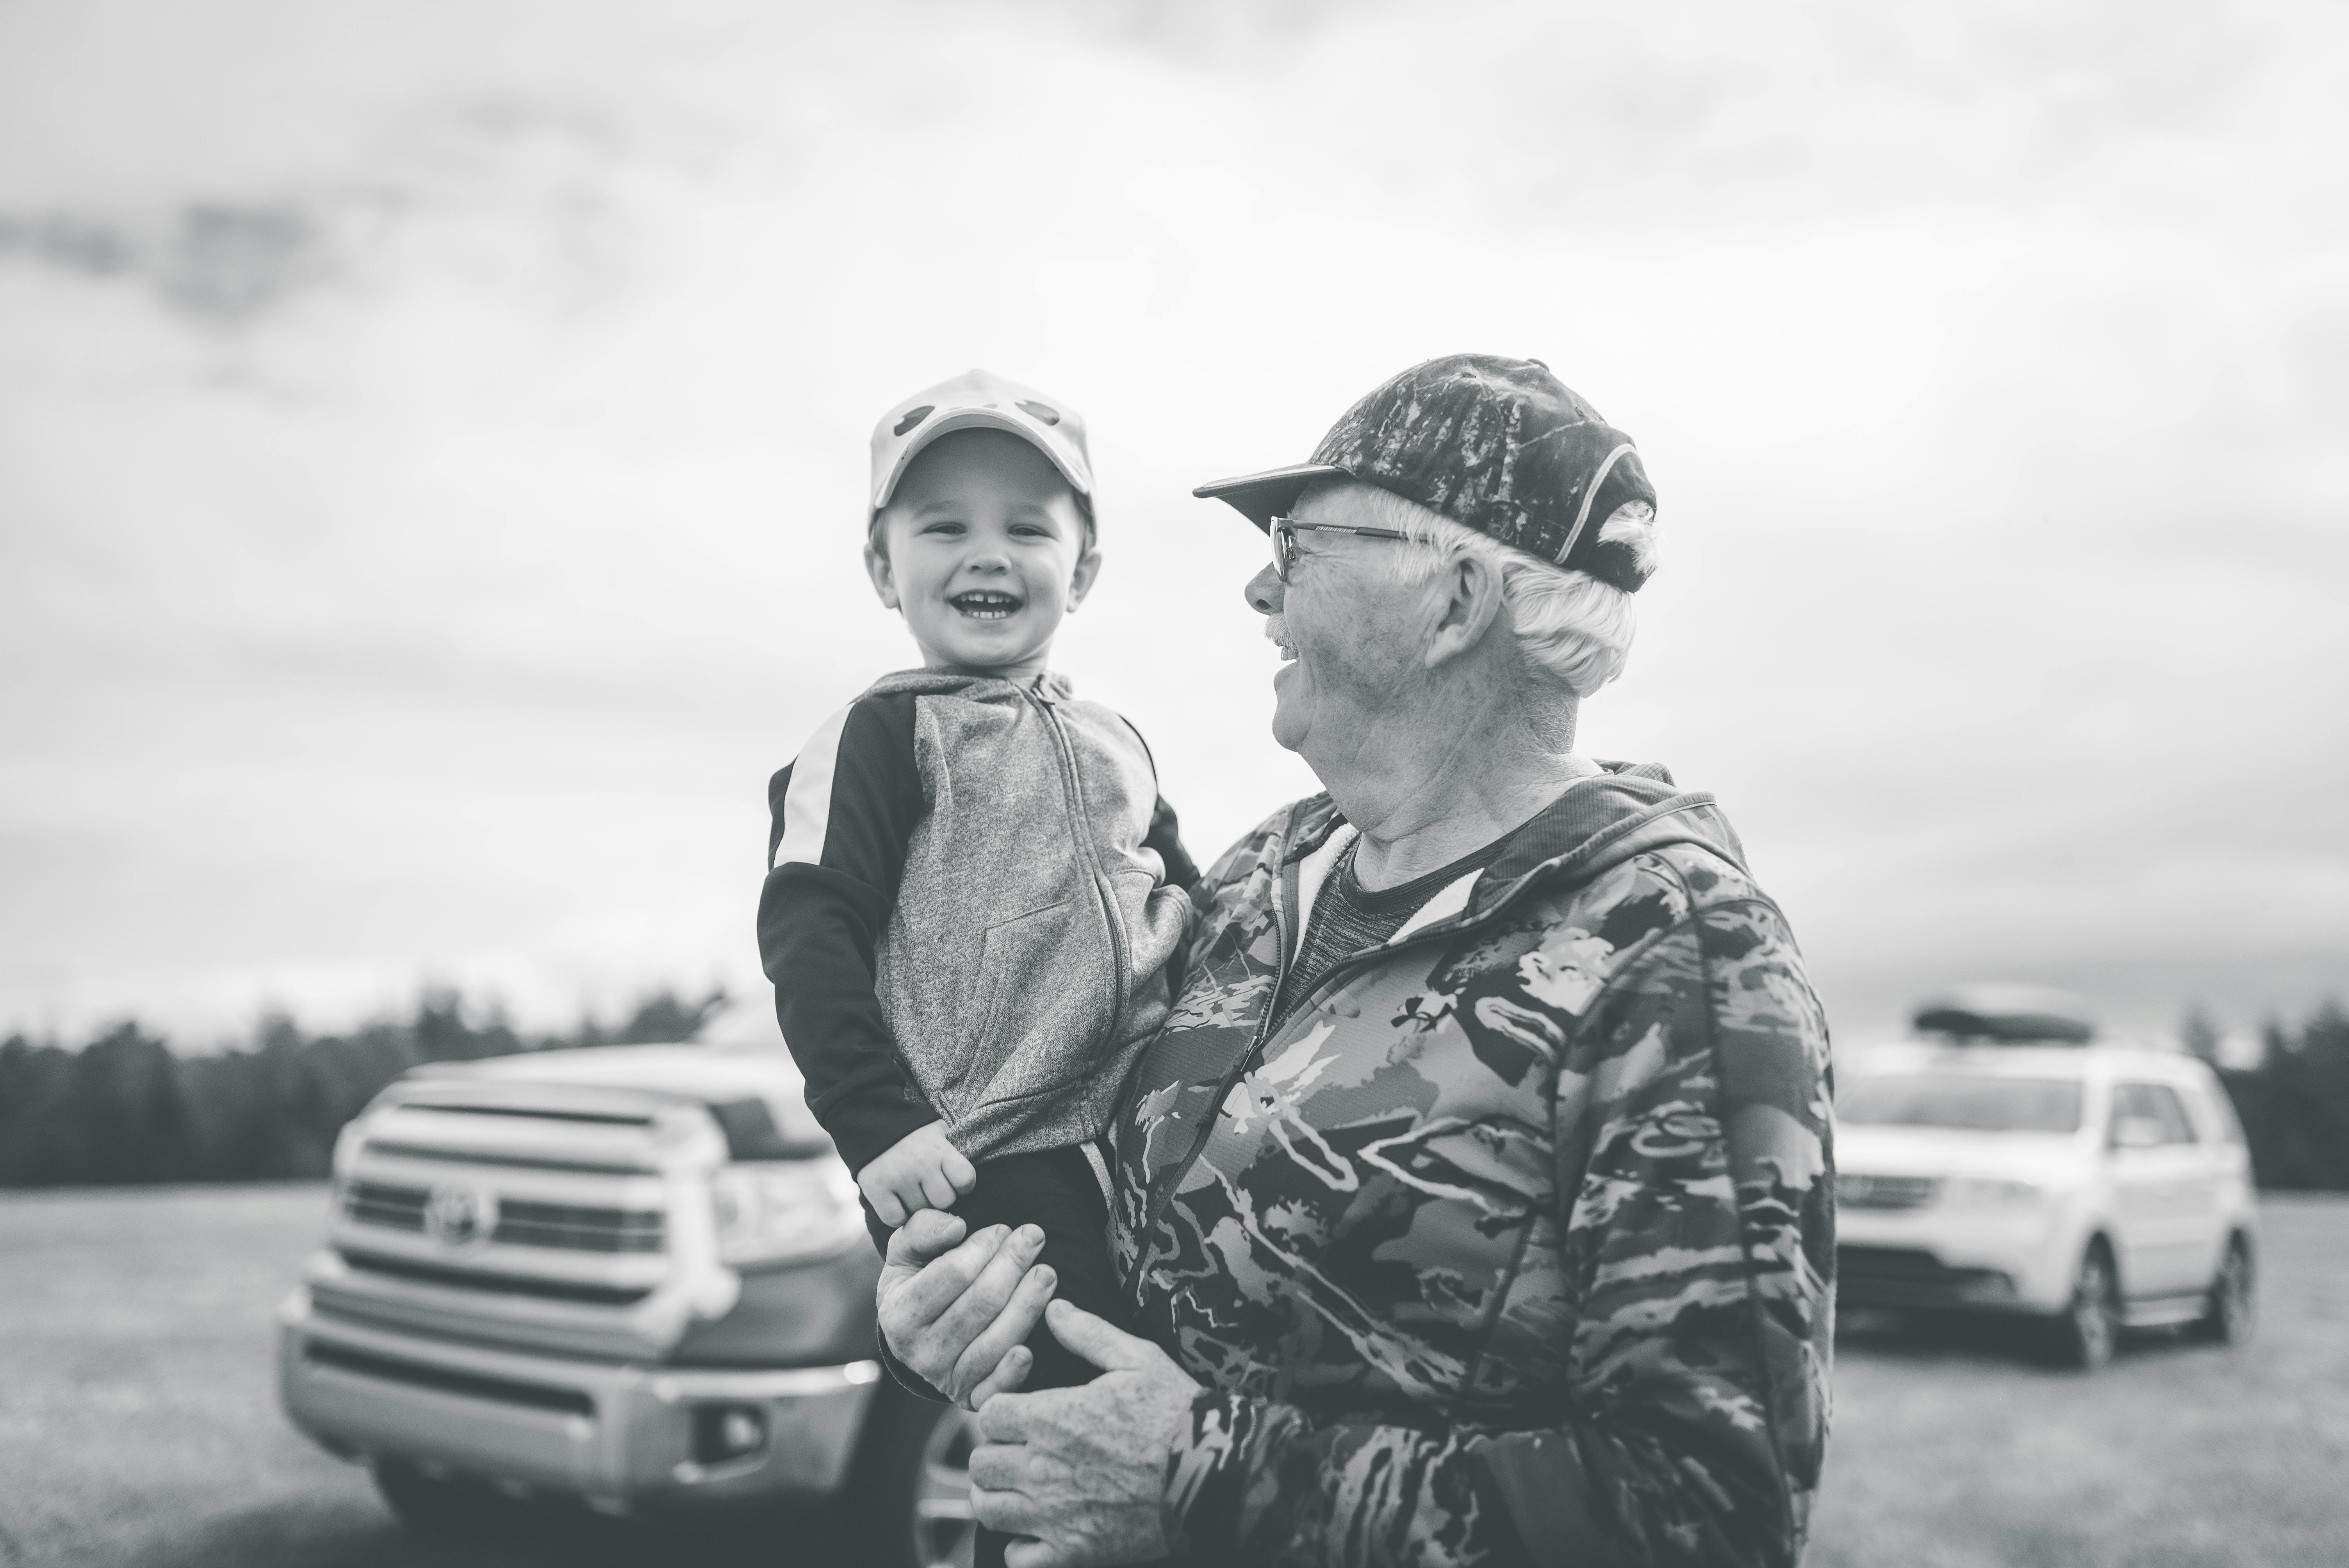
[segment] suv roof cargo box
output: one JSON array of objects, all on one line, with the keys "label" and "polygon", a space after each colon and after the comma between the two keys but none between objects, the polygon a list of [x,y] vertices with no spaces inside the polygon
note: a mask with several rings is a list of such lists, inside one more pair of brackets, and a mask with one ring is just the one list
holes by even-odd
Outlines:
[{"label": "suv roof cargo box", "polygon": [[1960,986],[1921,1004],[1912,1017],[1913,1026],[1920,1034],[1940,1035],[1956,1039],[2006,1044],[2085,1044],[2097,1034],[2097,1019],[2085,1000],[2049,987],[2007,984],[1982,984]]}]

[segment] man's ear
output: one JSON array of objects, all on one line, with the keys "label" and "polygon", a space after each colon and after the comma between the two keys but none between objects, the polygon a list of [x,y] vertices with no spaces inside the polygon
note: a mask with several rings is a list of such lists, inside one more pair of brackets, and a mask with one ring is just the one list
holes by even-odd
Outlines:
[{"label": "man's ear", "polygon": [[895,585],[893,567],[876,527],[869,536],[864,550],[864,557],[873,585],[885,606],[892,610],[901,609],[898,593]]},{"label": "man's ear", "polygon": [[1477,553],[1459,550],[1432,583],[1433,629],[1423,662],[1431,670],[1479,646],[1502,611],[1504,583],[1502,567]]},{"label": "man's ear", "polygon": [[1101,552],[1089,542],[1079,556],[1071,575],[1066,608],[1071,614],[1081,604],[1097,578],[1102,563]]}]

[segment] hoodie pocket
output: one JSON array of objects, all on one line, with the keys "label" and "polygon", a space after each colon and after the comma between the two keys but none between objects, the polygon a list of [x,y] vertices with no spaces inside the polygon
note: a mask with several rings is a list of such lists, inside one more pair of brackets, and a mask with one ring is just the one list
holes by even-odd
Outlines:
[{"label": "hoodie pocket", "polygon": [[1056,960],[1065,960],[1074,903],[1066,901],[1031,910],[988,927],[982,934],[969,1021],[954,1068],[955,1096],[964,1109],[979,1103],[1012,1051],[1040,1015],[1058,1011],[1051,1000],[1062,981],[1055,975]]}]

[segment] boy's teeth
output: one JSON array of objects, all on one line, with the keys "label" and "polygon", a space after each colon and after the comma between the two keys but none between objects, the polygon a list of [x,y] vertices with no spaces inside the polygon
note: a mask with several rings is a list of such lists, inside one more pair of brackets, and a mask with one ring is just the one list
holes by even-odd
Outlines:
[{"label": "boy's teeth", "polygon": [[986,619],[1008,618],[1018,611],[1021,602],[1012,595],[988,591],[976,591],[956,595],[950,601],[960,612],[974,618]]}]

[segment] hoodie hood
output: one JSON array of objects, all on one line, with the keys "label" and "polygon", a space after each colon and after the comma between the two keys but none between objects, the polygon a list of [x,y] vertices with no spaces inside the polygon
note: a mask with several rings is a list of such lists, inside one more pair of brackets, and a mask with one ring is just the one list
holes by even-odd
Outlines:
[{"label": "hoodie hood", "polygon": [[1468,914],[1483,913],[1510,898],[1529,880],[1586,882],[1632,858],[1676,843],[1695,843],[1746,871],[1742,844],[1711,792],[1679,790],[1662,765],[1601,761],[1600,772],[1570,783],[1553,802],[1517,830],[1507,848],[1480,879],[1471,897]]},{"label": "hoodie hood", "polygon": [[1060,703],[1074,699],[1073,683],[1057,671],[1046,671],[1028,682],[1020,683],[971,671],[922,668],[897,672],[881,676],[863,696],[868,697],[898,695],[932,696],[963,693],[978,699],[1015,696],[1030,692],[1047,700]]},{"label": "hoodie hood", "polygon": [[[1511,900],[1532,881],[1585,882],[1628,860],[1675,843],[1692,843],[1721,856],[1743,872],[1745,868],[1742,842],[1710,792],[1680,790],[1661,764],[1599,761],[1600,771],[1570,782],[1553,802],[1518,829],[1499,858],[1479,878],[1459,919],[1475,918]],[[1345,820],[1324,794],[1304,802],[1286,860],[1299,861],[1321,847]]]}]

